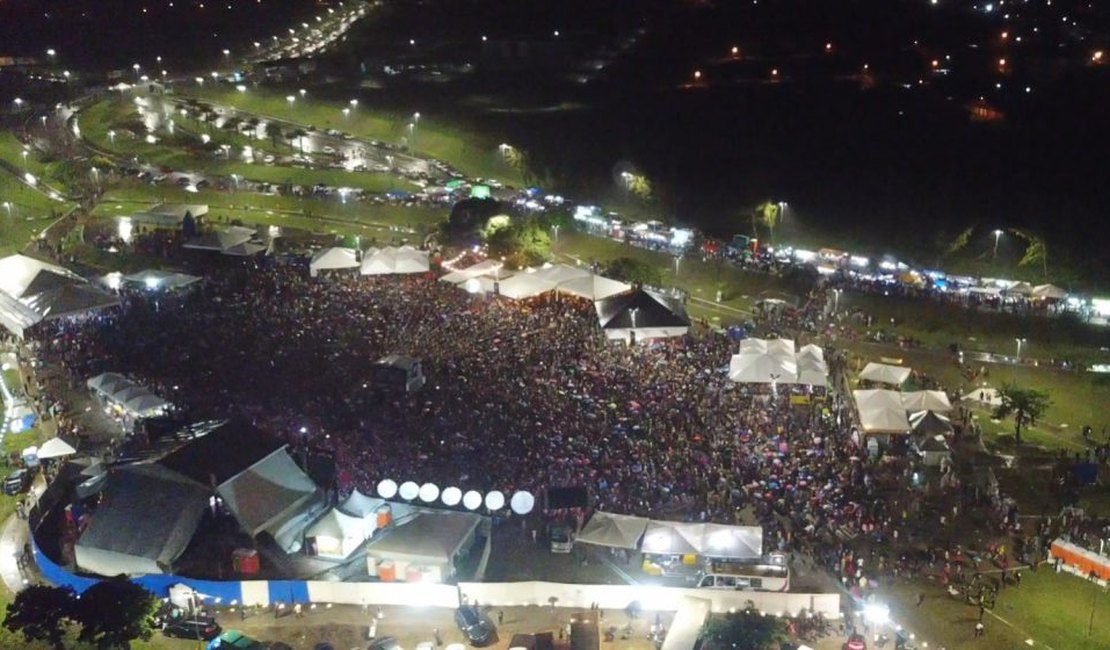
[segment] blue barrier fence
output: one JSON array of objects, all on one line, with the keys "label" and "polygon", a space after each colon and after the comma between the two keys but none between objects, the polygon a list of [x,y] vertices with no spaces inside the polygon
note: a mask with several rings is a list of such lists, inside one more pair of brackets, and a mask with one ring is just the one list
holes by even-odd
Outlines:
[{"label": "blue barrier fence", "polygon": [[[177,585],[185,585],[202,595],[206,603],[213,604],[218,599],[225,606],[235,602],[243,602],[243,584],[238,581],[217,581],[197,579],[165,574],[134,576],[131,581],[142,586],[160,598],[168,596],[170,587]],[[75,575],[46,556],[32,538],[32,548],[35,560],[41,574],[49,582],[57,586],[68,586],[81,593],[99,582],[97,578]],[[270,581],[266,583],[270,603],[282,602],[288,604],[309,602],[308,584],[303,581]]]}]

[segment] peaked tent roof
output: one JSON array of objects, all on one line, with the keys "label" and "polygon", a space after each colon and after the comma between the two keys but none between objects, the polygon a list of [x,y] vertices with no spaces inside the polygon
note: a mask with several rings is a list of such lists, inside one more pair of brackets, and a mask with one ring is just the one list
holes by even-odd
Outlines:
[{"label": "peaked tent roof", "polygon": [[317,486],[294,461],[284,449],[280,449],[258,462],[253,463],[245,470],[219,485],[217,491],[246,532],[254,536],[265,530],[273,531],[278,525],[297,512],[317,494]]},{"label": "peaked tent roof", "polygon": [[586,524],[576,538],[576,542],[585,543],[616,548],[635,549],[649,524],[649,520],[645,518],[601,512],[597,511]]},{"label": "peaked tent roof", "polygon": [[903,392],[901,395],[904,408],[908,411],[923,411],[927,410],[939,412],[948,412],[952,410],[952,406],[945,392],[936,390],[921,390],[919,391]]},{"label": "peaked tent roof", "polygon": [[76,450],[70,445],[60,438],[55,437],[48,440],[39,447],[37,455],[39,459],[47,459],[61,457],[75,454]]},{"label": "peaked tent roof", "polygon": [[0,258],[0,291],[8,294],[17,299],[76,282],[85,282],[80,276],[62,267],[20,254]]},{"label": "peaked tent roof", "polygon": [[355,546],[365,540],[371,534],[373,525],[361,518],[348,515],[336,508],[332,508],[322,517],[305,530],[305,537],[315,537],[326,536],[340,541],[347,540],[351,541],[350,548],[343,549],[348,552],[355,550]]},{"label": "peaked tent roof", "polygon": [[121,304],[118,297],[100,290],[76,274],[62,267],[22,255],[11,255],[0,260],[0,323],[17,336],[22,336],[25,329],[43,320],[77,314]]},{"label": "peaked tent roof", "polygon": [[587,276],[571,279],[561,282],[556,286],[556,291],[573,295],[593,301],[601,300],[631,290],[631,285],[595,274],[591,274]]},{"label": "peaked tent roof", "polygon": [[522,272],[500,282],[498,288],[500,295],[517,300],[533,297],[555,289],[555,283],[540,276],[540,272]]},{"label": "peaked tent roof", "polygon": [[1067,296],[1067,292],[1063,289],[1057,286],[1050,284],[1044,284],[1033,287],[1031,293],[1034,298],[1057,299],[1062,299]]},{"label": "peaked tent roof", "polygon": [[427,272],[430,268],[430,260],[427,252],[406,245],[399,247],[387,247],[380,249],[372,249],[364,255],[360,271],[364,275],[402,274]]},{"label": "peaked tent roof", "polygon": [[482,519],[478,514],[460,512],[420,511],[406,522],[397,524],[369,544],[367,554],[371,556],[407,560],[416,563],[446,563],[451,561],[471,536]]},{"label": "peaked tent roof", "polygon": [[183,244],[184,248],[203,250],[210,250],[224,252],[249,242],[255,235],[255,230],[245,227],[233,226],[224,230],[216,230],[207,232],[191,239]]},{"label": "peaked tent roof", "polygon": [[123,276],[124,280],[146,286],[153,286],[162,288],[175,289],[184,287],[199,281],[200,277],[182,273],[155,269],[149,269]]},{"label": "peaked tent roof", "polygon": [[911,373],[911,369],[907,367],[897,366],[872,362],[869,362],[860,374],[860,379],[899,386],[904,383]]},{"label": "peaked tent roof", "polygon": [[216,487],[222,485],[285,446],[284,442],[244,422],[235,420],[224,423],[204,436],[188,442],[159,460],[159,464],[178,472],[205,486],[209,486],[214,479]]},{"label": "peaked tent roof", "polygon": [[954,431],[953,427],[949,419],[930,410],[924,410],[910,415],[909,422],[915,434],[928,435],[946,434]]},{"label": "peaked tent roof", "polygon": [[663,554],[697,554],[701,552],[703,535],[701,524],[672,522],[651,521],[645,530],[643,543],[641,549],[644,553]]},{"label": "peaked tent roof", "polygon": [[595,307],[599,317],[600,326],[604,329],[631,329],[688,327],[690,323],[683,306],[678,301],[660,294],[639,288],[595,302]]},{"label": "peaked tent roof", "polygon": [[314,253],[310,261],[309,266],[312,271],[335,269],[355,268],[359,266],[358,255],[357,251],[353,249],[340,247],[330,247],[318,251]]},{"label": "peaked tent roof", "polygon": [[589,277],[591,274],[588,270],[581,268],[564,264],[559,264],[537,270],[536,274],[544,280],[549,282],[555,285],[572,280]]},{"label": "peaked tent roof", "polygon": [[802,358],[811,358],[820,360],[824,363],[824,349],[818,345],[810,343],[801,347],[797,352],[797,355],[800,362]]},{"label": "peaked tent roof", "polygon": [[795,383],[797,379],[797,367],[792,357],[778,356],[768,353],[748,353],[735,355],[730,359],[729,377],[732,381],[742,383]]},{"label": "peaked tent roof", "polygon": [[386,503],[384,499],[368,496],[355,489],[337,508],[346,514],[357,517],[365,517],[374,513]]},{"label": "peaked tent roof", "polygon": [[499,278],[506,277],[511,274],[503,270],[504,262],[488,259],[463,269],[453,271],[439,278],[442,281],[458,284],[472,278],[489,275]]}]

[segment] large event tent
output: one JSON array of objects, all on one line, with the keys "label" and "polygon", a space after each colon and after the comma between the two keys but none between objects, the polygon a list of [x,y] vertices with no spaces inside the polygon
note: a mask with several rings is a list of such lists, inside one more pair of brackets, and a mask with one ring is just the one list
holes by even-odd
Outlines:
[{"label": "large event tent", "polygon": [[702,541],[702,531],[701,524],[690,523],[651,521],[646,528],[641,549],[643,553],[654,554],[683,555],[695,555],[701,551]]},{"label": "large event tent", "polygon": [[797,365],[792,357],[776,355],[768,353],[736,354],[730,359],[729,378],[733,381],[743,383],[795,383],[797,376]]},{"label": "large event tent", "polygon": [[828,371],[821,348],[811,344],[804,347],[796,352],[793,341],[789,339],[763,339],[749,338],[741,341],[739,352],[730,359],[729,377],[734,381],[744,383],[778,383],[791,384],[795,383],[822,386],[826,383]]},{"label": "large event tent", "polygon": [[573,295],[593,301],[601,300],[631,290],[631,285],[595,274],[572,279],[562,282],[556,287],[556,291]]},{"label": "large event tent", "polygon": [[1066,298],[1067,294],[1066,290],[1051,284],[1043,284],[1032,287],[1031,294],[1033,298],[1043,299],[1060,300]]},{"label": "large event tent", "polygon": [[608,513],[597,511],[580,531],[576,538],[576,542],[616,548],[636,549],[649,523],[648,519],[638,517]]},{"label": "large event tent", "polygon": [[678,300],[657,293],[639,289],[608,297],[595,303],[600,326],[609,339],[632,341],[656,338],[680,336],[687,334],[690,323],[683,306]]},{"label": "large event tent", "polygon": [[954,429],[949,419],[930,410],[915,412],[909,416],[909,422],[914,433],[925,436],[952,434]]},{"label": "large event tent", "polygon": [[48,440],[40,446],[37,453],[37,457],[41,460],[49,459],[67,456],[75,454],[76,450],[70,445],[60,438],[55,437]]},{"label": "large event tent", "polygon": [[438,574],[436,582],[449,580],[454,574],[455,559],[466,552],[475,541],[482,518],[477,514],[458,512],[420,511],[406,521],[398,522],[383,534],[370,542],[366,550],[368,561],[374,563],[388,561],[430,569]]},{"label": "large event tent", "polygon": [[642,552],[652,554],[697,554],[706,557],[725,559],[757,559],[762,557],[762,528],[757,526],[734,526],[718,524],[655,521],[651,520],[644,533]]},{"label": "large event tent", "polygon": [[512,274],[503,270],[504,263],[500,261],[488,259],[465,268],[453,271],[439,278],[439,280],[453,284],[459,284],[473,278],[483,277],[487,277],[497,280],[503,279],[508,277]]},{"label": "large event tent", "polygon": [[22,337],[25,330],[41,321],[84,313],[121,304],[118,297],[98,289],[76,274],[62,267],[19,254],[0,259],[0,323],[18,337]]},{"label": "large event tent", "polygon": [[891,390],[876,389],[872,390],[854,390],[853,395],[856,402],[862,428],[865,433],[908,433],[911,427],[899,392]]},{"label": "large event tent", "polygon": [[589,277],[592,274],[588,270],[581,268],[563,264],[559,264],[542,268],[536,271],[537,275],[544,280],[551,283],[553,286],[573,280]]},{"label": "large event tent", "polygon": [[555,289],[555,284],[544,278],[537,272],[522,272],[499,282],[498,290],[501,295],[511,299],[523,299],[533,297]]},{"label": "large event tent", "polygon": [[869,362],[860,374],[860,379],[897,386],[902,385],[908,378],[911,373],[911,369],[907,367],[897,366],[872,362]]},{"label": "large event tent", "polygon": [[387,247],[380,249],[372,249],[364,256],[361,267],[361,274],[368,275],[407,274],[428,272],[430,268],[430,259],[427,252],[406,245],[399,247]]},{"label": "large event tent", "polygon": [[901,393],[903,405],[905,410],[915,412],[928,410],[943,413],[951,411],[952,407],[945,391],[931,390],[921,390]]},{"label": "large event tent", "polygon": [[310,276],[315,278],[321,270],[333,270],[359,268],[358,251],[349,248],[337,247],[330,247],[318,251],[314,253],[309,264]]},{"label": "large event tent", "polygon": [[106,401],[119,407],[138,417],[151,417],[161,413],[171,405],[161,398],[152,394],[144,387],[117,373],[108,372],[98,375],[87,380],[87,386]]},{"label": "large event tent", "polygon": [[120,276],[105,276],[109,279],[116,277],[131,283],[137,284],[149,289],[163,289],[174,290],[185,287],[200,281],[200,277],[183,273],[153,269],[148,269],[136,273]]}]

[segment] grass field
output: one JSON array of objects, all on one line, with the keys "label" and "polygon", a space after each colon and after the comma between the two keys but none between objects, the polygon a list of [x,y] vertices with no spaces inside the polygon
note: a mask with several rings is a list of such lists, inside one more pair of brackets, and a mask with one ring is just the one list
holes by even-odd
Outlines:
[{"label": "grass field", "polygon": [[12,132],[6,131],[0,131],[0,158],[10,164],[27,171],[41,179],[46,177],[48,171],[45,164],[40,160],[38,152],[30,148],[26,157],[23,156],[24,146]]},{"label": "grass field", "polygon": [[[256,88],[241,93],[225,86],[206,84],[202,86],[191,85],[179,90],[179,94],[218,104],[232,106],[245,112],[282,119],[323,129],[335,128],[361,138],[396,143],[409,136],[407,125],[414,121],[412,116],[386,113],[364,103],[353,108],[344,102],[298,97],[291,105],[285,98],[288,93]],[[449,162],[471,177],[495,178],[513,186],[524,186],[524,179],[520,172],[505,162],[498,150],[499,143],[472,132],[464,131],[435,116],[422,114],[415,127],[415,152]],[[349,115],[344,117],[342,108],[351,108]]]},{"label": "grass field", "polygon": [[[1069,574],[1056,574],[1047,565],[1036,572],[1024,571],[1021,587],[1006,587],[999,595],[996,609],[984,617],[985,635],[977,640],[973,635],[978,609],[951,598],[938,586],[925,588],[926,600],[920,608],[914,605],[916,595],[921,589],[901,585],[892,589],[892,619],[917,635],[918,641],[928,642],[930,648],[943,647],[964,650],[1013,650],[1026,647],[1025,639],[1032,639],[1035,647],[1063,650],[1093,650],[1110,647],[1110,592]],[[1093,609],[1094,625],[1090,626]]]},{"label": "grass field", "polygon": [[[35,190],[28,187],[4,171],[0,171],[0,254],[5,255],[22,250],[36,236],[56,219],[72,208],[72,204],[55,201]],[[2,204],[10,204],[10,209]]]}]

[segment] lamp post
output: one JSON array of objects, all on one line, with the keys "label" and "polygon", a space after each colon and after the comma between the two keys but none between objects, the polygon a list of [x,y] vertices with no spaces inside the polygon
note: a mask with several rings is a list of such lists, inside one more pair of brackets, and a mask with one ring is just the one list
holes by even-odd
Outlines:
[{"label": "lamp post", "polygon": [[994,242],[992,256],[992,261],[997,258],[997,251],[1000,238],[1003,233],[1002,229],[997,229],[993,231],[994,238]]},{"label": "lamp post", "polygon": [[1023,344],[1027,342],[1027,338],[1015,338],[1016,346],[1016,358],[1019,359],[1021,358],[1021,352]]},{"label": "lamp post", "polygon": [[835,287],[833,290],[834,298],[834,307],[833,312],[834,314],[838,312],[839,298],[843,290]]},{"label": "lamp post", "polygon": [[680,268],[681,256],[675,256],[674,260],[675,264],[675,274],[676,278],[678,277]]},{"label": "lamp post", "polygon": [[5,201],[2,205],[7,211],[9,219],[10,218],[12,217],[12,213],[13,207],[11,202]]}]

